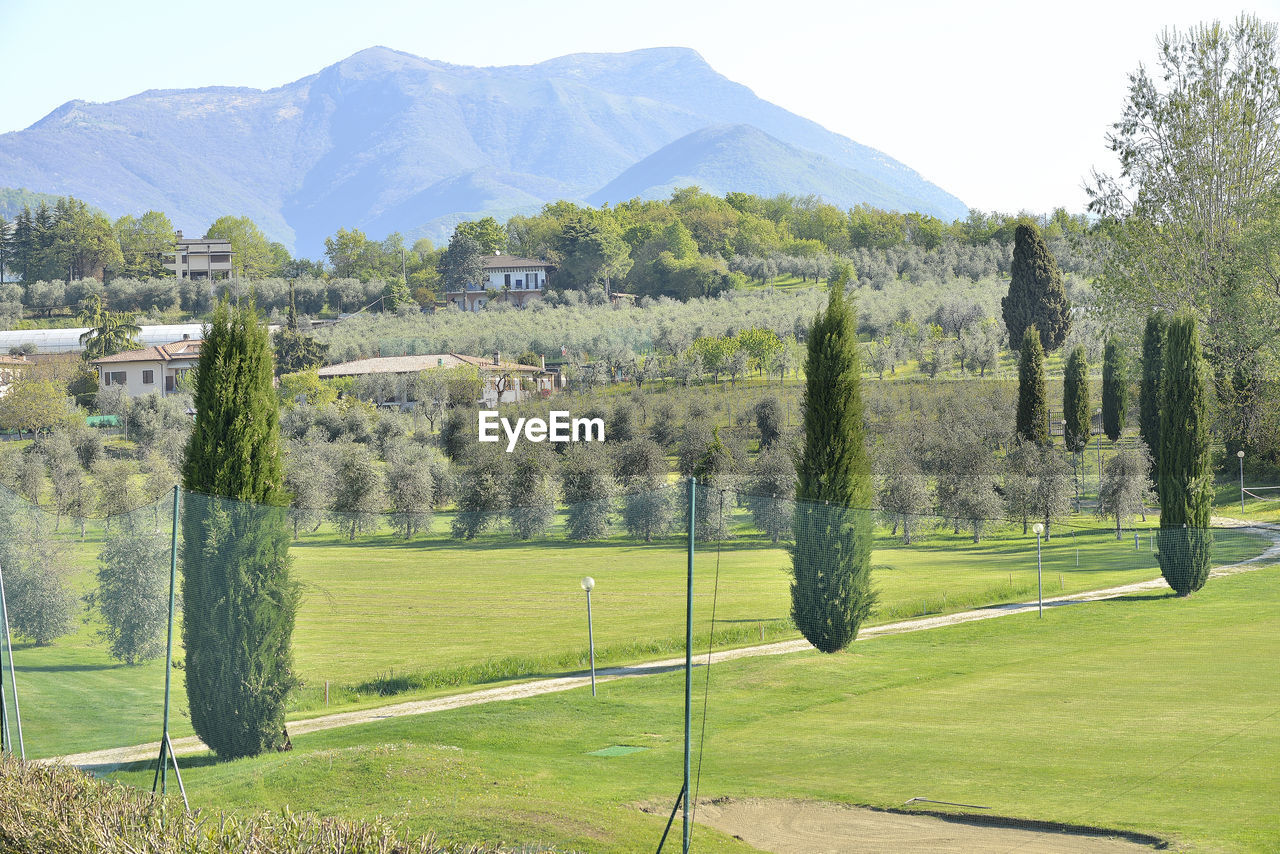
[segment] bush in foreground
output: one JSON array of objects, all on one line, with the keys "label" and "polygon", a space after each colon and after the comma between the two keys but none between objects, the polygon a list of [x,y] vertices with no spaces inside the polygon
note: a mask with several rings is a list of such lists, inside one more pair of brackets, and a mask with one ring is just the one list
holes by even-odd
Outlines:
[{"label": "bush in foreground", "polygon": [[380,819],[365,823],[294,814],[239,816],[182,811],[171,803],[165,808],[160,799],[140,790],[96,780],[71,767],[28,764],[6,755],[0,759],[0,849],[10,854],[81,854],[85,852],[136,852],[140,854],[213,854],[227,851],[248,854],[373,854],[495,854],[502,849],[487,847],[444,847],[428,837],[414,838],[396,830]]}]

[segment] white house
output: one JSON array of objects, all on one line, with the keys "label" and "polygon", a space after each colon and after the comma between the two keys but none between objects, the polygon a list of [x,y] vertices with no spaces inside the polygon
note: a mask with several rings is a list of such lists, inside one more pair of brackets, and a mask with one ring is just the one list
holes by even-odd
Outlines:
[{"label": "white house", "polygon": [[[523,401],[535,397],[548,397],[561,387],[560,374],[554,370],[547,370],[544,364],[537,366],[503,361],[497,352],[489,359],[450,353],[368,358],[324,367],[317,370],[320,379],[331,379],[339,377],[362,377],[372,375],[412,376],[434,369],[446,369],[469,365],[477,368],[482,384],[480,403],[491,406],[502,403]],[[398,392],[382,400],[382,405],[409,409],[415,404],[411,401],[403,400]]]},{"label": "white house", "polygon": [[230,277],[233,271],[232,259],[233,255],[230,240],[222,238],[204,239],[184,238],[180,230],[176,235],[176,248],[168,252],[164,266],[178,278],[203,279],[224,279]]},{"label": "white house", "polygon": [[477,311],[490,302],[499,301],[522,307],[533,300],[542,298],[551,266],[547,262],[510,255],[496,254],[482,257],[483,270],[481,282],[461,290],[446,292],[446,302],[467,311]]},{"label": "white house", "polygon": [[92,361],[99,373],[99,390],[115,386],[124,386],[130,398],[157,392],[163,396],[174,392],[180,379],[196,366],[199,360],[201,340],[184,339],[177,342],[128,351]]}]

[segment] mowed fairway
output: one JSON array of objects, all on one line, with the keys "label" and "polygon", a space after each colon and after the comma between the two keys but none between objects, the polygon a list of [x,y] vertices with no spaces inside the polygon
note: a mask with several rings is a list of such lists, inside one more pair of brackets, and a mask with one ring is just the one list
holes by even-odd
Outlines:
[{"label": "mowed fairway", "polygon": [[[1280,844],[1280,679],[1280,567],[1216,579],[1189,599],[1149,594],[1016,616],[858,642],[847,652],[828,657],[814,652],[743,660],[713,667],[701,773],[700,797],[781,797],[898,806],[914,796],[988,806],[992,814],[1150,832],[1192,851],[1275,851]],[[670,804],[680,787],[681,673],[604,683],[596,700],[583,690],[298,736],[294,752],[226,763],[188,760],[185,778],[194,806],[237,809],[290,808],[353,816],[382,813],[460,841],[484,839],[595,851],[653,851],[666,815],[644,814],[637,806]],[[696,829],[697,851],[746,851],[744,844],[705,828]],[[647,749],[611,759],[588,754],[613,744]],[[120,774],[132,783],[150,783],[148,770]],[[694,688],[700,700],[708,672],[700,670]]]},{"label": "mowed fairway", "polygon": [[[349,542],[327,526],[293,545],[294,572],[304,589],[295,632],[295,660],[303,685],[293,698],[295,715],[322,713],[327,682],[330,709],[348,709],[456,691],[465,686],[584,669],[588,662],[586,600],[578,581],[586,574],[597,579],[592,599],[597,663],[603,666],[671,656],[684,648],[685,539],[676,535],[650,545],[618,537],[598,543],[568,543],[556,529],[547,538],[524,543],[503,534],[489,534],[469,543],[447,538],[449,514],[441,514],[428,534],[407,542],[386,531]],[[110,660],[90,623],[44,649],[20,644],[15,653],[29,754],[50,756],[154,741],[158,737],[164,670],[158,661],[133,668]],[[880,530],[871,573],[880,599],[873,623],[1035,597],[1035,540],[1014,527],[998,530],[976,545],[967,534],[921,525],[911,547]],[[789,554],[748,529],[740,513],[738,536],[722,544],[698,544],[695,568],[695,639],[705,649],[715,607],[715,644],[724,647],[797,636],[790,622]],[[1139,548],[1101,528],[1071,536],[1064,529],[1043,547],[1045,595],[1096,589],[1158,576],[1146,533]],[[1270,542],[1224,531],[1215,545],[1215,564],[1229,563],[1260,553]],[[181,670],[175,669],[174,735],[190,735]],[[78,585],[87,590],[100,537],[77,547]]]}]

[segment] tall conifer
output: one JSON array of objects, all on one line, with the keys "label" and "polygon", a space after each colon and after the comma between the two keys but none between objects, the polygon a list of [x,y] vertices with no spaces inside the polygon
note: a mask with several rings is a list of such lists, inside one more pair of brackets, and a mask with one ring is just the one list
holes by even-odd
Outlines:
[{"label": "tall conifer", "polygon": [[1160,414],[1164,360],[1163,352],[1168,324],[1166,316],[1158,312],[1151,315],[1146,322],[1143,341],[1143,359],[1140,397],[1139,426],[1140,436],[1154,458],[1158,460],[1160,441]]},{"label": "tall conifer", "polygon": [[1044,356],[1040,336],[1035,326],[1028,326],[1023,333],[1019,364],[1019,382],[1016,427],[1018,435],[1025,440],[1043,445],[1049,444],[1048,417],[1045,381]]},{"label": "tall conifer", "polygon": [[187,450],[182,482],[188,491],[182,523],[184,541],[183,622],[186,684],[192,725],[197,735],[222,758],[243,757],[289,746],[285,723],[286,700],[296,681],[292,664],[291,639],[298,598],[297,585],[289,578],[289,538],[276,398],[272,385],[272,359],[266,327],[259,322],[255,305],[230,305],[224,300],[215,310],[204,339],[195,384],[195,425]]},{"label": "tall conifer", "polygon": [[1091,428],[1091,417],[1090,398],[1087,377],[1088,368],[1087,359],[1083,346],[1077,346],[1071,353],[1066,366],[1064,378],[1064,442],[1068,451],[1077,454],[1084,450],[1089,440]]},{"label": "tall conifer", "polygon": [[1002,313],[1011,344],[1022,340],[1026,328],[1035,324],[1039,331],[1042,348],[1049,353],[1060,347],[1069,332],[1071,320],[1062,274],[1036,226],[1030,223],[1022,223],[1015,229],[1015,244],[1011,268],[1011,278],[1008,295],[1002,299]]},{"label": "tall conifer", "polygon": [[1203,587],[1209,575],[1212,540],[1210,523],[1213,483],[1210,461],[1210,422],[1207,369],[1203,361],[1196,320],[1190,313],[1174,316],[1168,327],[1164,351],[1163,388],[1160,430],[1161,447],[1157,465],[1157,485],[1160,507],[1159,551],[1157,555],[1164,578],[1178,595],[1185,596]]},{"label": "tall conifer", "polygon": [[844,299],[844,277],[832,283],[828,306],[815,320],[808,339],[804,401],[804,444],[798,465],[793,550],[792,617],[804,636],[821,652],[837,652],[852,642],[875,601],[869,578],[872,535],[870,511],[872,492],[869,460],[864,437],[864,413],[854,312]]},{"label": "tall conifer", "polygon": [[1114,338],[1107,342],[1105,349],[1102,372],[1102,411],[1103,431],[1112,442],[1117,441],[1123,431],[1127,407],[1127,399],[1126,362],[1122,348]]}]

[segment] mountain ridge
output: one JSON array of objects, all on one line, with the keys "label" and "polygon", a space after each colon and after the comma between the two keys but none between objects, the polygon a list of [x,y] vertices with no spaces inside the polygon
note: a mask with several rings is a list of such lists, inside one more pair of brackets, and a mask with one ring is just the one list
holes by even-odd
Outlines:
[{"label": "mountain ridge", "polygon": [[[580,53],[526,65],[476,67],[445,63],[374,45],[297,80],[268,89],[216,86],[193,89],[150,89],[112,102],[67,101],[24,130],[0,135],[0,186],[25,186],[56,194],[72,194],[115,215],[160,209],[193,234],[223,214],[251,216],[273,238],[307,255],[319,255],[325,237],[342,227],[443,236],[430,223],[445,223],[461,212],[525,209],[560,199],[582,201],[615,192],[623,175],[657,153],[706,128],[752,127],[763,137],[736,132],[738,148],[752,151],[753,185],[763,193],[818,194],[843,207],[861,203],[923,211],[949,220],[965,215],[965,204],[892,158],[757,97],[746,87],[719,74],[693,49],[661,46],[624,53]],[[733,165],[685,144],[697,161],[665,168],[668,173],[733,177]],[[790,185],[797,175],[805,175],[811,189]]]}]

